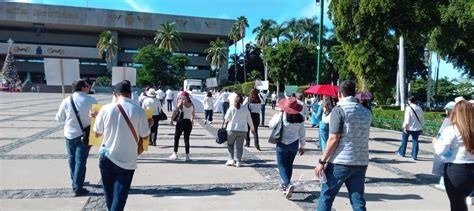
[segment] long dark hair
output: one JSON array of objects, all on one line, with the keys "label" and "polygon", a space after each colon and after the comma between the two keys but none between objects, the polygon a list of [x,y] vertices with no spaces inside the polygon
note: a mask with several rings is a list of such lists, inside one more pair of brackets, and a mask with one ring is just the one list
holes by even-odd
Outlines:
[{"label": "long dark hair", "polygon": [[290,114],[285,112],[286,116],[287,122],[292,123],[303,123],[304,121],[304,117],[300,113],[296,114]]},{"label": "long dark hair", "polygon": [[241,96],[240,94],[236,96],[234,102],[234,106],[238,109],[240,109],[243,102],[243,99],[242,94]]},{"label": "long dark hair", "polygon": [[258,104],[262,103],[261,102],[260,98],[258,94],[258,90],[254,88],[254,89],[251,90],[249,94],[249,103]]}]

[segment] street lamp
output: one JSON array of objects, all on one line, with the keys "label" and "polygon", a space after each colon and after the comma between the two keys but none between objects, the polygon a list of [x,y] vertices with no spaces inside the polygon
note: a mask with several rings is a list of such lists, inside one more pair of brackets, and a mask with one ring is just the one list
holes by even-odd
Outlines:
[{"label": "street lamp", "polygon": [[318,52],[317,57],[317,67],[316,80],[316,84],[319,85],[320,79],[321,58],[322,44],[322,34],[323,26],[324,4],[324,0],[315,0],[317,6],[320,6],[320,20],[318,36],[318,41],[317,48]]}]

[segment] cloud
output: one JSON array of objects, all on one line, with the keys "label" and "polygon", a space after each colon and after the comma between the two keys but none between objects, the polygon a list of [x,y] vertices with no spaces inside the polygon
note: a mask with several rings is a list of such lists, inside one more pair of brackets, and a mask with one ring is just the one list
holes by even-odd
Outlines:
[{"label": "cloud", "polygon": [[32,0],[7,0],[7,2],[11,2],[24,3],[34,3],[34,1]]},{"label": "cloud", "polygon": [[152,12],[151,8],[142,2],[138,2],[135,0],[126,0],[125,3],[126,3],[136,11],[141,12]]}]

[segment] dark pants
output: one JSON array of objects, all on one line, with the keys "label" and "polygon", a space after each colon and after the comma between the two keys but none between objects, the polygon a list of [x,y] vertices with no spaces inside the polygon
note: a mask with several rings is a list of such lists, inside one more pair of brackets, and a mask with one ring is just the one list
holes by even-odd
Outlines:
[{"label": "dark pants", "polygon": [[224,118],[226,114],[228,109],[229,109],[229,102],[223,102],[222,105],[223,118]]},{"label": "dark pants", "polygon": [[474,190],[474,164],[458,164],[446,163],[444,167],[444,182],[447,194],[450,201],[450,206],[452,211],[467,211],[466,199]]},{"label": "dark pants", "polygon": [[282,180],[282,185],[285,189],[286,188],[290,185],[292,174],[293,168],[293,164],[298,151],[299,143],[299,141],[296,141],[289,145],[286,145],[282,143],[281,142],[277,143],[276,149],[277,163],[279,173]]},{"label": "dark pants", "polygon": [[187,119],[183,119],[183,121],[176,124],[174,140],[174,152],[177,153],[178,151],[180,135],[184,133],[185,150],[186,154],[189,154],[190,143],[189,145],[190,134],[192,130],[192,124],[191,120]]},{"label": "dark pants", "polygon": [[347,187],[349,194],[350,202],[353,210],[358,211],[366,211],[366,202],[364,196],[365,187],[364,185],[367,166],[354,166],[340,165],[328,163],[326,167],[324,172],[327,178],[327,182],[321,185],[321,191],[319,200],[318,211],[330,211],[334,200],[339,191],[343,184]]},{"label": "dark pants", "polygon": [[167,110],[168,112],[172,111],[172,104],[173,100],[172,99],[168,99],[167,102]]},{"label": "dark pants", "polygon": [[124,210],[129,191],[135,170],[129,170],[121,168],[105,157],[101,157],[99,163],[100,170],[102,181],[104,191],[108,210],[115,211],[120,211]]},{"label": "dark pants", "polygon": [[262,104],[261,107],[261,124],[263,127],[265,120],[265,104]]},{"label": "dark pants", "polygon": [[402,142],[400,147],[398,151],[399,155],[404,156],[405,156],[406,149],[409,136],[411,135],[412,137],[412,144],[413,142],[412,148],[412,152],[411,156],[413,159],[417,159],[417,155],[419,150],[418,147],[418,139],[422,132],[423,131],[403,131],[402,136]]},{"label": "dark pants", "polygon": [[159,99],[160,103],[160,105],[163,105],[164,103],[164,99]]},{"label": "dark pants", "polygon": [[[259,145],[258,128],[260,120],[259,114],[257,113],[251,113],[251,116],[254,127],[255,132],[253,136],[254,138],[254,144],[255,146]],[[248,125],[248,129],[246,139],[246,145],[249,145],[250,141],[250,128]]]},{"label": "dark pants", "polygon": [[153,115],[153,125],[150,130],[151,131],[151,135],[150,139],[151,145],[156,145],[157,133],[158,128],[159,124],[158,115]]},{"label": "dark pants", "polygon": [[276,106],[276,101],[272,101],[272,109],[275,110]]},{"label": "dark pants", "polygon": [[205,110],[205,120],[210,121],[212,122],[213,120],[213,110]]},{"label": "dark pants", "polygon": [[86,172],[86,167],[88,155],[90,150],[90,146],[86,145],[81,141],[81,137],[71,139],[66,139],[66,144],[68,155],[68,160],[70,171],[70,175],[72,182],[73,191],[76,192],[83,188]]}]

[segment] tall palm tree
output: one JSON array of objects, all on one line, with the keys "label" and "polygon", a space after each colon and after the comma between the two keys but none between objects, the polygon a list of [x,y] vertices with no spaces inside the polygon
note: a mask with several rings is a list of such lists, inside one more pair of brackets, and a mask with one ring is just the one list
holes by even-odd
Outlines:
[{"label": "tall palm tree", "polygon": [[289,39],[293,41],[297,41],[301,37],[300,34],[300,24],[299,24],[297,19],[295,18],[293,18],[288,21],[285,22],[286,26],[286,32],[285,36]]},{"label": "tall palm tree", "polygon": [[286,30],[286,28],[285,23],[281,23],[283,24],[275,24],[275,26],[273,28],[273,37],[276,38],[276,44],[279,44],[280,40],[280,36],[281,37],[285,34]]},{"label": "tall palm tree", "polygon": [[216,71],[216,75],[218,78],[218,73],[219,69],[225,66],[227,62],[228,56],[228,48],[225,42],[219,38],[218,37],[215,41],[211,41],[210,43],[210,47],[206,49],[205,48],[205,53],[207,53],[206,60],[211,60],[211,66],[214,66]]},{"label": "tall palm tree", "polygon": [[96,47],[99,51],[99,55],[106,60],[107,64],[107,68],[110,73],[111,70],[112,62],[117,53],[118,47],[117,41],[116,40],[111,31],[104,31],[99,35],[99,39],[97,43]]},{"label": "tall palm tree", "polygon": [[[265,48],[271,44],[273,36],[273,27],[277,24],[274,20],[268,19],[261,19],[260,24],[261,25],[257,27],[251,32],[256,33],[257,33],[256,37],[256,41],[259,48],[263,50]],[[268,80],[268,64],[266,61],[264,64],[264,81]]]},{"label": "tall palm tree", "polygon": [[318,24],[317,22],[316,24],[317,18],[315,17],[311,17],[313,18],[306,18],[302,19],[300,23],[301,25],[301,29],[304,35],[306,35],[306,41],[308,42],[308,46],[311,42],[311,39],[317,37],[319,29]]},{"label": "tall palm tree", "polygon": [[159,45],[158,47],[161,48],[165,49],[171,52],[175,51],[174,50],[178,51],[179,49],[179,45],[181,40],[180,33],[175,30],[175,27],[176,23],[174,22],[166,22],[165,24],[161,24],[161,28],[156,31],[154,39],[155,43]]},{"label": "tall palm tree", "polygon": [[[237,51],[237,43],[240,38],[239,39],[240,34],[239,32],[239,28],[237,24],[234,24],[231,29],[230,33],[229,34],[229,38],[233,40],[234,46],[234,54],[233,54],[235,62],[236,61],[238,61],[237,56],[238,56]],[[237,81],[237,65],[234,65],[234,70],[235,78]]]},{"label": "tall palm tree", "polygon": [[244,69],[244,80],[246,83],[247,74],[246,70],[245,55],[245,47],[244,40],[247,26],[248,28],[249,26],[248,21],[246,17],[245,16],[241,16],[239,17],[238,17],[236,22],[235,23],[237,26],[238,24],[239,31],[239,35],[241,39],[242,45],[242,50],[244,57],[243,65]]}]

